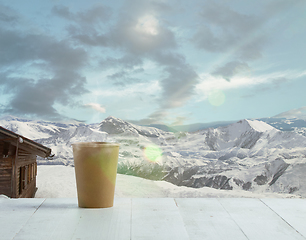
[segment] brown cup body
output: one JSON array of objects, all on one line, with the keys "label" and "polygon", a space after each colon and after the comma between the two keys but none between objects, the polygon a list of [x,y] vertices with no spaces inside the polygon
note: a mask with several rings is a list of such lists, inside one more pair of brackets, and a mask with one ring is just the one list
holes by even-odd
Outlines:
[{"label": "brown cup body", "polygon": [[78,206],[82,208],[105,208],[113,206],[117,170],[119,150],[119,144],[103,142],[81,142],[81,143],[72,143],[74,160],[76,181],[78,198]]}]

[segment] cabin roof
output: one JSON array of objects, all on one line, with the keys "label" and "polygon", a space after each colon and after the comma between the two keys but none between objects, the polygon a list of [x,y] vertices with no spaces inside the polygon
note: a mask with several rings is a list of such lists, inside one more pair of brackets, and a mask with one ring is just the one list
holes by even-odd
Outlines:
[{"label": "cabin roof", "polygon": [[0,141],[10,142],[11,144],[16,146],[17,145],[17,141],[19,141],[18,147],[24,150],[28,151],[37,155],[45,158],[50,156],[51,154],[51,149],[40,144],[23,136],[22,136],[11,131],[0,126]]}]

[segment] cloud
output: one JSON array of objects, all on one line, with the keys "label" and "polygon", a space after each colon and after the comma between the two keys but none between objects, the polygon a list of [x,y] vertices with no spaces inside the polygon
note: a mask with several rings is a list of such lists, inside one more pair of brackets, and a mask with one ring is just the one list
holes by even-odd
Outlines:
[{"label": "cloud", "polygon": [[[0,57],[0,63],[6,80],[2,87],[10,92],[6,112],[23,113],[27,112],[33,115],[61,118],[55,107],[58,103],[65,106],[82,106],[75,100],[89,91],[85,88],[87,80],[83,73],[90,67],[102,75],[105,81],[111,82],[121,97],[124,88],[132,89],[132,95],[136,88],[144,83],[154,86],[154,96],[150,96],[150,101],[155,100],[154,104],[158,106],[156,111],[151,114],[150,118],[160,119],[161,113],[176,108],[182,107],[195,93],[195,87],[198,82],[198,74],[179,51],[176,37],[176,33],[166,20],[172,7],[164,1],[153,1],[127,0],[114,15],[111,9],[102,4],[97,4],[81,11],[64,5],[56,5],[51,10],[52,17],[57,17],[65,27],[66,35],[62,33],[54,37],[45,33],[37,33],[30,29],[5,29],[0,27],[1,41],[3,53]],[[18,22],[18,15],[13,18],[3,18],[11,22]],[[41,100],[37,104],[33,95],[36,91]],[[154,65],[154,74],[150,66],[146,69],[147,65]],[[38,29],[43,26],[37,24]],[[60,27],[55,31],[62,31]]]},{"label": "cloud", "polygon": [[122,80],[124,77],[125,79],[128,74],[127,71],[120,71],[118,72],[117,72],[113,74],[107,76],[108,79],[114,80],[119,81],[117,80]]},{"label": "cloud", "polygon": [[198,75],[191,65],[188,64],[184,56],[180,54],[171,52],[168,53],[165,52],[154,55],[153,59],[163,68],[165,77],[160,79],[160,86],[162,87],[162,91],[160,101],[160,106],[165,109],[170,108],[175,108],[180,107],[195,94],[194,90],[196,85],[198,84],[199,79]]},{"label": "cloud", "polygon": [[143,62],[143,60],[142,58],[130,55],[125,55],[122,57],[115,58],[113,57],[109,57],[109,56],[99,61],[99,65],[105,69],[113,68],[117,68],[132,69],[136,67],[142,66]]},{"label": "cloud", "polygon": [[90,8],[77,12],[72,12],[69,7],[62,5],[57,5],[52,8],[51,12],[53,15],[61,18],[67,20],[67,24],[66,29],[69,34],[71,39],[75,41],[79,44],[83,45],[83,44],[91,46],[107,46],[111,43],[111,39],[105,34],[103,32],[107,28],[112,16],[112,10],[108,7],[101,4],[96,4]]},{"label": "cloud", "polygon": [[174,117],[172,113],[172,109],[181,107],[196,94],[196,86],[199,82],[199,77],[197,73],[192,66],[187,63],[185,57],[179,54],[171,52],[167,53],[164,52],[156,54],[151,58],[161,67],[163,67],[164,77],[161,77],[159,81],[159,85],[161,89],[160,95],[157,100],[159,107],[145,119],[139,120],[143,124],[163,123],[167,122],[178,122],[179,120]]},{"label": "cloud", "polygon": [[18,22],[19,22],[20,18],[16,12],[12,9],[8,7],[3,5],[0,2],[0,22],[4,23],[5,24],[14,24]]},{"label": "cloud", "polygon": [[169,73],[167,77],[161,80],[160,84],[163,90],[161,100],[161,108],[175,108],[180,107],[195,94],[194,90],[195,86],[198,82],[198,76],[196,72],[192,68],[188,66],[184,66],[184,68],[174,67],[170,67],[166,68],[166,72]]},{"label": "cloud", "polygon": [[272,0],[266,4],[265,13],[266,16],[272,16],[281,12],[286,11],[291,8],[300,5],[301,9],[303,7],[305,7],[305,1],[303,0]]},{"label": "cloud", "polygon": [[170,126],[183,125],[188,119],[188,117],[183,116],[179,116],[173,112],[170,112],[166,110],[156,110],[146,118],[144,118],[140,120],[128,120],[131,122],[135,124],[141,125],[160,124],[164,124]]},{"label": "cloud", "polygon": [[[268,91],[266,90],[274,89],[278,88],[280,85],[289,81],[294,81],[306,75],[306,71],[281,71],[277,72],[274,72],[266,74],[257,75],[257,76],[246,75],[240,74],[242,75],[236,75],[232,77],[230,82],[226,81],[223,77],[213,75],[205,73],[200,75],[201,82],[196,86],[196,90],[198,98],[198,101],[208,100],[207,99],[210,93],[216,90],[225,91],[232,89],[244,88],[255,87],[259,87],[259,92]],[[242,97],[251,97],[254,95],[246,95]]]},{"label": "cloud", "polygon": [[99,112],[104,113],[106,112],[106,109],[99,104],[97,103],[90,103],[82,105],[87,108],[91,108]]},{"label": "cloud", "polygon": [[[177,46],[174,32],[168,28],[163,19],[162,15],[171,9],[169,6],[161,2],[153,1],[126,1],[119,17],[114,25],[110,25],[108,31],[99,32],[97,31],[89,31],[81,25],[69,29],[70,36],[80,43],[92,46],[101,46],[109,49],[120,50],[124,55],[118,58],[110,57],[106,57],[100,61],[101,67],[110,68],[122,67],[126,69],[132,69],[136,67],[141,67],[145,60],[154,61],[157,65],[157,70],[163,75],[159,81],[162,89],[160,99],[158,103],[160,106],[160,110],[175,108],[183,106],[185,102],[189,100],[194,93],[194,88],[198,81],[197,73],[193,70],[192,66],[187,63],[184,56],[176,52]],[[130,77],[130,73],[126,70],[121,70],[108,75],[108,79],[112,80],[114,84],[123,86],[136,83],[140,81],[138,78]],[[64,14],[70,16],[71,14],[66,13]]]},{"label": "cloud", "polygon": [[116,25],[109,34],[110,42],[110,46],[122,49],[127,52],[131,54],[145,57],[149,54],[168,49],[173,49],[176,47],[176,43],[175,38],[173,32],[168,29],[161,24],[158,16],[153,15],[147,15],[142,15],[137,16],[127,15],[123,15]]},{"label": "cloud", "polygon": [[183,125],[186,121],[187,119],[188,121],[188,118],[183,116],[179,116],[177,117],[176,117],[175,121],[170,125],[172,126]]},{"label": "cloud", "polygon": [[183,55],[172,51],[173,52],[160,52],[153,55],[153,59],[162,66],[170,66],[174,67],[177,66],[181,67],[185,65],[186,65],[186,60],[184,56]]},{"label": "cloud", "polygon": [[142,82],[142,80],[134,77],[129,76],[134,74],[132,73],[137,73],[137,71],[142,71],[139,69],[137,69],[131,73],[127,71],[119,71],[114,73],[107,76],[107,78],[113,82],[113,84],[120,86],[124,86],[123,87],[130,84],[133,84]]},{"label": "cloud", "polygon": [[240,59],[245,60],[251,60],[259,58],[262,54],[261,52],[266,40],[265,36],[262,34],[257,34],[264,20],[254,15],[248,15],[237,12],[231,9],[225,5],[221,5],[214,2],[210,2],[205,4],[200,14],[201,24],[192,38],[192,42],[199,48],[211,52],[221,52],[230,51]]},{"label": "cloud", "polygon": [[136,124],[142,125],[159,124],[165,124],[169,117],[169,112],[164,110],[156,110],[147,117],[140,120],[134,121],[136,120],[132,120],[130,121]]},{"label": "cloud", "polygon": [[22,114],[27,115],[31,115],[51,118],[56,119],[60,118],[60,114],[52,106],[54,103],[54,97],[51,93],[47,86],[41,82],[35,84],[33,80],[27,79],[15,79],[9,78],[9,81],[16,84],[15,86],[7,86],[7,90],[9,90],[11,95],[12,93],[13,95],[9,101],[9,105],[3,110],[4,113],[15,114],[19,115]]},{"label": "cloud", "polygon": [[28,115],[52,119],[57,119],[65,118],[65,116],[61,116],[53,106],[57,103],[67,106],[68,105],[72,106],[75,104],[73,97],[86,93],[87,91],[84,87],[85,79],[76,73],[70,72],[63,72],[53,78],[49,79],[42,79],[36,80],[30,79],[6,77],[6,82],[3,84],[6,92],[10,94],[10,99],[6,108],[3,112],[6,113],[20,115]]},{"label": "cloud", "polygon": [[97,4],[85,11],[75,13],[71,12],[69,8],[67,6],[59,5],[54,6],[51,11],[53,14],[64,19],[72,21],[83,24],[85,23],[87,24],[91,24],[96,23],[100,21],[107,21],[110,19],[111,15],[111,9],[101,4]]},{"label": "cloud", "polygon": [[306,106],[303,107],[295,109],[292,109],[288,111],[281,113],[273,117],[280,118],[295,118],[306,119]]},{"label": "cloud", "polygon": [[[127,53],[137,56],[141,56],[165,49],[175,48],[176,46],[175,38],[173,32],[164,26],[160,13],[167,9],[167,5],[153,1],[126,1],[119,15],[119,18],[115,20],[115,24],[107,25],[100,24],[98,29],[93,27],[98,24],[100,19],[94,18],[89,23],[84,16],[89,16],[93,10],[89,10],[84,13],[72,13],[68,7],[60,6],[53,8],[53,13],[66,19],[78,23],[77,25],[73,24],[67,28],[71,37],[80,44],[85,44],[91,46],[99,46],[122,50]],[[101,5],[101,12],[105,11],[104,7]]]},{"label": "cloud", "polygon": [[2,110],[5,113],[20,115],[25,114],[42,118],[54,119],[58,119],[66,117],[59,114],[54,105],[59,104],[66,106],[74,106],[77,102],[73,99],[89,91],[85,89],[86,78],[82,76],[79,70],[87,64],[87,54],[82,48],[72,47],[69,42],[64,40],[60,41],[48,35],[34,33],[28,29],[24,30],[15,29],[7,30],[0,26],[0,34],[2,37],[0,44],[1,53],[0,57],[1,87],[4,94],[8,96],[6,108]]},{"label": "cloud", "polygon": [[220,76],[224,78],[225,80],[230,81],[231,78],[236,75],[240,73],[247,72],[251,70],[251,69],[247,63],[243,62],[235,61],[234,61],[226,63],[224,66],[218,67],[214,72],[213,70],[212,75],[216,76]]},{"label": "cloud", "polygon": [[86,52],[81,48],[77,48],[71,47],[68,41],[59,41],[51,36],[32,33],[27,33],[19,31],[4,30],[0,28],[0,35],[3,36],[0,45],[2,52],[0,56],[0,64],[8,66],[12,64],[23,64],[26,62],[38,60],[46,62],[53,70],[66,69],[74,70],[75,67],[84,65],[86,60],[87,56]]}]

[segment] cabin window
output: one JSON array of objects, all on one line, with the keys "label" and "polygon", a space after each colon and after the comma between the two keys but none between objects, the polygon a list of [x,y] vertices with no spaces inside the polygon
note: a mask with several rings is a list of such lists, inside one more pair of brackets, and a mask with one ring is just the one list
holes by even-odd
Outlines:
[{"label": "cabin window", "polygon": [[28,166],[28,183],[30,183],[35,177],[35,165],[34,163]]},{"label": "cabin window", "polygon": [[35,161],[34,166],[34,177],[38,176],[37,175],[37,163]]},{"label": "cabin window", "polygon": [[20,167],[19,176],[19,193],[20,195],[25,188],[26,190],[27,185],[31,183],[35,177],[37,173],[37,164],[35,163],[32,164],[26,166]]},{"label": "cabin window", "polygon": [[29,165],[28,168],[28,179],[27,177],[28,185],[31,181],[31,165]]},{"label": "cabin window", "polygon": [[20,167],[19,180],[19,193],[20,195],[25,187],[25,167]]},{"label": "cabin window", "polygon": [[3,149],[3,158],[8,158],[9,156],[9,151],[10,143],[6,142],[4,142]]},{"label": "cabin window", "polygon": [[28,177],[29,175],[28,170],[28,166],[22,166],[24,167],[20,167],[20,172],[19,181],[20,179],[19,189],[20,195],[21,193],[25,188],[26,190],[27,185],[29,182]]}]

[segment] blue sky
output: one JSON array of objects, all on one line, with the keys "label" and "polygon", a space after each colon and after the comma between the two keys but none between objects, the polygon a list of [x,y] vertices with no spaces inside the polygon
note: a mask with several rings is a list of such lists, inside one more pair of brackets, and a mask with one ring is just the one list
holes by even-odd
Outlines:
[{"label": "blue sky", "polygon": [[12,115],[29,118],[60,121],[73,119],[90,123],[100,122],[109,115],[140,124],[160,123],[174,125],[278,116],[304,118],[306,114],[306,59],[306,2],[302,0],[261,0],[257,1],[201,0],[186,1],[180,0],[75,1],[67,0],[38,1],[0,0],[0,115]]}]

